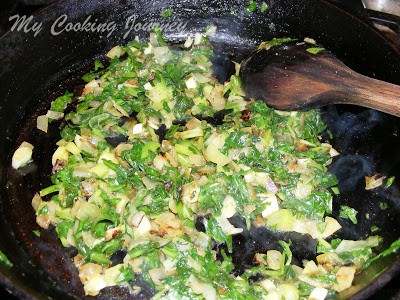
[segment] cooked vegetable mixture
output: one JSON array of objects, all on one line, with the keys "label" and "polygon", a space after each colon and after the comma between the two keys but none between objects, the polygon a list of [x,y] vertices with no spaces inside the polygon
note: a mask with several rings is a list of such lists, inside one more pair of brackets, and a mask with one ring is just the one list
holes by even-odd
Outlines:
[{"label": "cooked vegetable mixture", "polygon": [[[151,33],[149,44],[134,40],[124,47],[116,46],[108,52],[108,63],[96,61],[94,70],[83,77],[88,82],[79,97],[68,93],[54,100],[48,113],[38,118],[38,127],[47,131],[47,121],[62,119],[68,124],[61,130],[61,138],[52,158],[52,184],[35,195],[32,202],[40,226],[46,229],[53,225],[63,245],[78,249],[74,260],[87,295],[96,295],[105,287],[118,285],[128,288],[133,295],[140,290],[132,282],[138,275],[155,290],[154,299],[324,299],[351,286],[354,276],[373,255],[372,248],[378,245],[381,238],[375,235],[359,242],[328,238],[342,227],[330,214],[332,210],[332,195],[328,189],[338,184],[336,178],[325,168],[338,153],[318,135],[325,129],[319,111],[295,112],[277,111],[256,100],[245,101],[238,74],[233,75],[228,82],[220,83],[213,76],[211,59],[213,51],[205,36],[198,34],[190,38],[180,47],[166,45],[159,32]],[[237,228],[229,222],[235,214],[243,217],[248,228],[264,226],[274,231],[307,234],[318,240],[317,258],[296,265],[292,261],[291,242],[279,241],[279,247],[254,255],[254,266],[239,274],[235,272],[231,257],[232,239],[246,228]],[[347,206],[342,213],[356,223],[356,212]],[[124,257],[115,264],[113,257],[122,252]],[[74,108],[64,115],[65,110],[71,104]]]}]

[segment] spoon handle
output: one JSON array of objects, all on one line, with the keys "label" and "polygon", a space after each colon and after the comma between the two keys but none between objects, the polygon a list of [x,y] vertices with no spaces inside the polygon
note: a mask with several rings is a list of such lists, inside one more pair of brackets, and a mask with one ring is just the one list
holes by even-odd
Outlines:
[{"label": "spoon handle", "polygon": [[338,104],[351,104],[369,108],[384,112],[395,116],[400,117],[400,86],[365,76],[353,70],[348,67],[329,52],[316,56],[317,59],[309,59],[304,62],[298,62],[302,70],[303,64],[308,72],[307,79],[311,78],[321,87],[322,93],[316,97],[323,104],[325,99],[324,88],[329,96],[327,103],[332,102]]},{"label": "spoon handle", "polygon": [[347,78],[346,83],[340,91],[343,101],[342,103],[347,103],[375,109],[395,116],[400,117],[400,86],[375,79],[357,73],[353,74],[352,78]]}]

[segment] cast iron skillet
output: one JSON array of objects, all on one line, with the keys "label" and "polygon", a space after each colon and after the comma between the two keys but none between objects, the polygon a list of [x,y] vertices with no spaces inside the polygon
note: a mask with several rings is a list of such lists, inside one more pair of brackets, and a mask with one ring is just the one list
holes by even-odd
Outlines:
[{"label": "cast iron skillet", "polygon": [[[260,13],[259,8],[252,13],[245,12],[247,2],[242,0],[230,1],[132,1],[126,0],[112,1],[68,0],[58,2],[34,16],[34,21],[43,23],[43,29],[35,38],[32,33],[10,32],[0,39],[0,101],[0,173],[1,187],[0,210],[0,248],[15,265],[10,269],[0,264],[0,283],[19,297],[29,299],[53,298],[58,299],[86,299],[75,268],[70,259],[73,251],[62,248],[53,231],[40,230],[40,238],[31,232],[38,229],[30,202],[34,193],[49,183],[50,161],[60,124],[53,124],[48,135],[36,130],[36,116],[45,112],[50,101],[67,90],[72,91],[81,83],[79,78],[92,63],[94,58],[101,57],[114,45],[126,43],[136,35],[143,39],[148,38],[148,32],[141,30],[133,31],[125,39],[125,22],[129,16],[136,15],[136,24],[154,21],[187,23],[186,27],[165,31],[167,41],[183,41],[188,34],[203,30],[211,23],[219,28],[212,40],[216,52],[215,73],[223,81],[231,71],[230,59],[239,61],[261,41],[282,36],[315,38],[352,68],[363,74],[400,85],[400,54],[376,31],[364,23],[324,1],[310,0],[268,0],[268,11]],[[340,205],[346,204],[358,210],[359,223],[355,226],[347,220],[339,219],[344,228],[336,235],[343,238],[354,239],[365,238],[373,224],[381,229],[376,233],[385,237],[386,245],[400,236],[399,180],[389,188],[379,188],[370,192],[364,190],[364,176],[378,172],[399,178],[400,144],[398,137],[399,120],[378,112],[351,107],[337,106],[323,109],[325,120],[334,137],[331,142],[342,154],[329,169],[339,177],[341,194],[335,198],[333,215],[337,216]],[[354,287],[340,295],[341,298],[364,299],[386,284],[400,270],[400,259],[393,255],[372,266],[356,278]],[[275,246],[277,237],[266,230],[252,229],[235,238],[233,257],[238,273],[251,264],[254,253]],[[71,23],[83,22],[88,16],[103,23],[114,21],[119,28],[111,35],[88,32],[64,32],[59,35],[52,35],[50,30],[55,20],[65,13]],[[35,146],[32,165],[19,171],[10,168],[11,155],[24,139]],[[309,240],[300,239],[298,235],[288,235],[281,238],[292,238],[296,260],[309,255],[311,250],[304,246]],[[99,294],[98,299],[126,299],[130,297],[125,289],[107,288]],[[175,11],[169,19],[160,18],[160,13],[170,7]],[[153,291],[145,287],[137,298],[148,298]],[[380,209],[380,203],[387,203],[387,210]],[[235,222],[240,223],[240,217]]]}]

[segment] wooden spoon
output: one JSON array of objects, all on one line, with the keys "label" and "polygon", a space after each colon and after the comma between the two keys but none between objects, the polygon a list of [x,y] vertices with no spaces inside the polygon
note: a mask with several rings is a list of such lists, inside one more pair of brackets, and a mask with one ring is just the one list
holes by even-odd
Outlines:
[{"label": "wooden spoon", "polygon": [[396,116],[400,116],[400,86],[392,84],[364,76],[350,69],[339,60],[330,52],[325,50],[314,55],[305,50],[315,46],[308,44],[299,45],[291,43],[274,47],[268,50],[259,50],[255,52],[241,64],[240,75],[243,83],[243,87],[248,97],[262,100],[269,105],[280,110],[303,110],[315,108],[330,104],[351,104],[375,109]]}]

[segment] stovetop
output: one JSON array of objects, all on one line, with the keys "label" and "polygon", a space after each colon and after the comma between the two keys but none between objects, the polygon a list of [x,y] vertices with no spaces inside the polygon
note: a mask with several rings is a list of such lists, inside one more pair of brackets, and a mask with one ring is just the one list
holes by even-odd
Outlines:
[{"label": "stovetop", "polygon": [[[46,5],[54,1],[55,0],[0,0],[0,36],[4,33],[9,30],[11,25],[8,21],[9,16],[16,14],[24,15],[28,15],[42,8]],[[395,278],[386,286],[375,295],[367,300],[379,300],[383,298],[386,300],[395,300],[400,299],[400,275]],[[361,16],[367,18],[365,13],[363,4],[361,0],[326,0],[355,15]],[[389,31],[384,32],[400,50],[400,36]],[[18,299],[11,295],[0,286],[0,299],[7,300]]]}]

